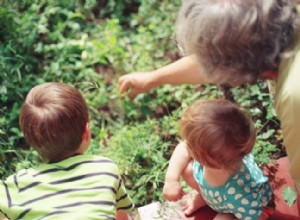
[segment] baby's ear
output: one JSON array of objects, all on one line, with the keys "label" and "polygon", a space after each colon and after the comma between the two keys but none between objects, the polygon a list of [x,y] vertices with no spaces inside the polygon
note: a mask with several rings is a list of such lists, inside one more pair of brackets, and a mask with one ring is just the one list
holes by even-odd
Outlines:
[{"label": "baby's ear", "polygon": [[82,135],[82,140],[89,141],[90,137],[90,132],[89,123],[86,123],[84,131]]}]

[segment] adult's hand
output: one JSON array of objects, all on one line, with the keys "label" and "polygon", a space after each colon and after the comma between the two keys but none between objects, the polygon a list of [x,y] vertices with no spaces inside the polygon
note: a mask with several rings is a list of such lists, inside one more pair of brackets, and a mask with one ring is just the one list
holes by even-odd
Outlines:
[{"label": "adult's hand", "polygon": [[152,84],[151,83],[153,79],[153,77],[150,72],[138,72],[136,73],[132,73],[124,75],[120,77],[118,82],[119,88],[119,92],[121,96],[121,97],[125,95],[124,94],[128,93],[128,97],[133,100],[138,94],[142,93],[146,93],[152,88]]}]

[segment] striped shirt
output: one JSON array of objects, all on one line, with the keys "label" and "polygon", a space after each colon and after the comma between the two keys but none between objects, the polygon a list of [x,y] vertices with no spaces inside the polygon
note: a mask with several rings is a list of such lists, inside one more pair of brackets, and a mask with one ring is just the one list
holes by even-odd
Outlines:
[{"label": "striped shirt", "polygon": [[35,168],[21,170],[17,173],[0,182],[0,218],[5,217],[12,219],[32,220],[39,219],[47,220],[54,219],[70,219],[74,220],[81,219],[102,219],[108,220],[116,218],[116,210],[131,210],[133,206],[131,199],[127,194],[123,183],[118,172],[118,167],[113,161],[105,157],[86,155],[78,155],[56,163],[43,164]]}]

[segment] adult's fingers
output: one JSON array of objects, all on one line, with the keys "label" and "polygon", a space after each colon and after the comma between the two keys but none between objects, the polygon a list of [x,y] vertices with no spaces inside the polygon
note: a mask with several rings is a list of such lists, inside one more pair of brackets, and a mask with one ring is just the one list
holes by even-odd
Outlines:
[{"label": "adult's fingers", "polygon": [[131,82],[132,81],[124,80],[126,81],[119,82],[119,93],[121,98],[122,98],[127,94],[130,99],[132,100],[139,94],[137,90],[133,88],[133,86]]},{"label": "adult's fingers", "polygon": [[138,90],[129,89],[130,91],[128,95],[128,96],[132,101],[139,93],[136,91]]},{"label": "adult's fingers", "polygon": [[122,94],[126,92],[132,85],[131,86],[131,81],[126,79],[125,77],[121,77],[118,82],[119,86],[119,90],[120,94]]}]

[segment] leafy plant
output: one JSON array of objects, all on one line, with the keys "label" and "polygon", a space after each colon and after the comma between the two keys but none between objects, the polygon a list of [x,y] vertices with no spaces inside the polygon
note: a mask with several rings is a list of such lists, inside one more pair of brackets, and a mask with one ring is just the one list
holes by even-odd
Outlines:
[{"label": "leafy plant", "polygon": [[145,204],[150,202],[153,200],[161,199],[161,194],[159,189],[161,189],[164,179],[164,175],[168,162],[167,157],[170,143],[162,139],[160,134],[167,131],[163,131],[159,125],[158,121],[149,119],[142,123],[136,123],[126,126],[121,126],[113,134],[108,144],[104,141],[105,134],[103,134],[104,130],[99,133],[99,137],[103,138],[100,143],[103,146],[99,148],[97,146],[91,147],[90,151],[94,154],[97,153],[108,156],[114,160],[120,167],[121,172],[124,174],[125,182],[134,200],[138,204]]},{"label": "leafy plant", "polygon": [[282,194],[285,201],[288,205],[290,207],[294,204],[297,198],[297,195],[294,189],[290,187],[286,187],[282,190]]}]

